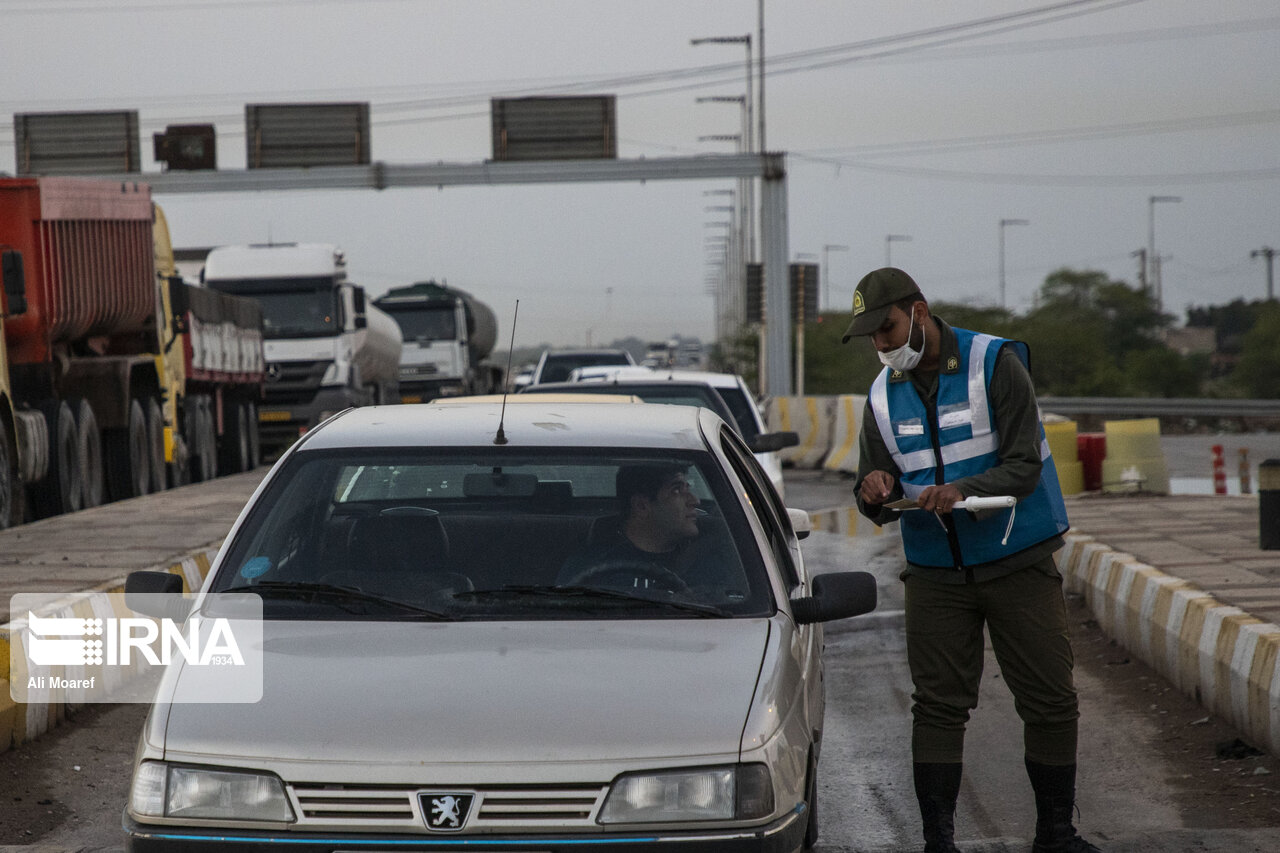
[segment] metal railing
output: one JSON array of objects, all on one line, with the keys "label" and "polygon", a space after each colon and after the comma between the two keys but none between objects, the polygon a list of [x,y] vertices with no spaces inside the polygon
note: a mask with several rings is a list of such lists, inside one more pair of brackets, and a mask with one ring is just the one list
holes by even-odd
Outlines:
[{"label": "metal railing", "polygon": [[1042,411],[1066,416],[1097,415],[1120,417],[1208,417],[1271,418],[1280,418],[1280,399],[1151,398],[1068,397],[1042,396],[1037,399]]}]

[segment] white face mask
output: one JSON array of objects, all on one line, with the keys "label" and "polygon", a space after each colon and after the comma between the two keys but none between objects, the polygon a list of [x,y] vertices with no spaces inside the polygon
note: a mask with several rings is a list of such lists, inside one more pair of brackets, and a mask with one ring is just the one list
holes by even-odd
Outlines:
[{"label": "white face mask", "polygon": [[922,342],[920,350],[913,350],[910,345],[911,334],[914,329],[914,311],[913,309],[907,340],[902,346],[888,352],[876,351],[881,363],[892,369],[903,372],[911,370],[918,364],[922,357],[925,346],[926,326],[922,324]]}]

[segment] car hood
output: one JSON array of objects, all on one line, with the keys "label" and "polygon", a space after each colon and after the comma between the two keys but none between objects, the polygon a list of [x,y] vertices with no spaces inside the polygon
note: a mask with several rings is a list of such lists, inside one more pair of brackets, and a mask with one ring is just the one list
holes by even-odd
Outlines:
[{"label": "car hood", "polygon": [[[171,704],[163,732],[167,757],[187,761],[216,756],[216,763],[343,762],[406,765],[673,759],[737,753],[770,633],[767,619],[672,619],[668,620],[487,623],[268,622],[264,626],[264,691],[256,704]],[[199,685],[201,668],[187,667],[167,680],[176,700]]]}]

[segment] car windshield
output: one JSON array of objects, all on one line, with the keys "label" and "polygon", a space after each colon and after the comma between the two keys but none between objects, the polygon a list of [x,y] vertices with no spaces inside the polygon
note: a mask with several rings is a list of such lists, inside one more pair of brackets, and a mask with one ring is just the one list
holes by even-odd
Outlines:
[{"label": "car windshield", "polygon": [[404,341],[423,342],[437,340],[453,340],[457,338],[456,313],[452,304],[447,304],[431,307],[416,307],[388,303],[379,305],[383,310],[390,314],[400,327]]},{"label": "car windshield", "polygon": [[548,354],[539,377],[539,382],[559,382],[567,380],[570,374],[575,368],[602,365],[630,365],[630,361],[624,353],[583,353],[579,354]]},{"label": "car windshield", "polygon": [[[721,618],[769,615],[775,608],[766,570],[756,549],[737,546],[756,541],[732,487],[711,454],[569,449],[541,452],[482,449],[299,452],[294,456],[259,499],[221,561],[212,591],[246,590],[262,594],[266,619],[452,620]],[[666,507],[652,516],[675,532],[659,547],[640,536],[622,511],[638,500],[619,498],[619,489],[631,491],[654,476],[655,501]]]},{"label": "car windshield", "polygon": [[285,281],[273,279],[248,279],[220,280],[207,282],[211,289],[250,297],[258,301],[261,307],[266,338],[323,337],[335,335],[339,329],[337,294],[333,279],[318,277]]},{"label": "car windshield", "polygon": [[707,408],[715,412],[733,427],[739,424],[724,398],[710,385],[662,381],[650,383],[607,380],[603,382],[581,382],[566,384],[540,385],[535,388],[526,389],[526,393],[557,393],[610,395],[630,394],[646,402]]}]

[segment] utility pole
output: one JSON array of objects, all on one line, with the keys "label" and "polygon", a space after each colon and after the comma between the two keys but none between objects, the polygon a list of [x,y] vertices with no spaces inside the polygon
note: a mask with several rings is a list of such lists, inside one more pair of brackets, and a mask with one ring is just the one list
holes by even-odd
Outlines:
[{"label": "utility pole", "polygon": [[1131,257],[1138,257],[1138,277],[1141,291],[1146,295],[1149,295],[1148,291],[1147,270],[1147,250],[1141,248],[1131,253]]},{"label": "utility pole", "polygon": [[1010,225],[1030,225],[1029,220],[1023,219],[999,219],[999,284],[1000,308],[1006,308],[1006,282],[1005,259],[1005,228]]},{"label": "utility pole", "polygon": [[824,301],[826,310],[831,310],[830,293],[830,278],[828,268],[828,253],[833,250],[838,251],[846,251],[850,248],[846,245],[828,244],[824,244],[823,249],[821,274],[822,282],[821,282],[825,295]]},{"label": "utility pole", "polygon": [[1252,251],[1250,254],[1251,258],[1264,257],[1266,264],[1267,301],[1274,301],[1273,274],[1273,259],[1276,252],[1274,249],[1265,246],[1261,249]]}]

